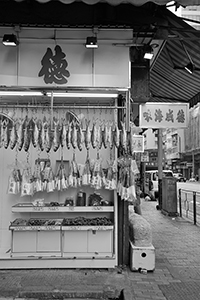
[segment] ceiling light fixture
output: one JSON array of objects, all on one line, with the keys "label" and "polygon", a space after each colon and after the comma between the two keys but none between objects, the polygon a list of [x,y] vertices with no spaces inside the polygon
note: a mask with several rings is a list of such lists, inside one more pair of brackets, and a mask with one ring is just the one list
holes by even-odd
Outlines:
[{"label": "ceiling light fixture", "polygon": [[94,36],[90,37],[87,37],[85,47],[88,48],[98,48],[97,40],[98,39]]},{"label": "ceiling light fixture", "polygon": [[0,91],[0,96],[43,96],[43,93],[38,91]]},{"label": "ceiling light fixture", "polygon": [[183,68],[186,70],[191,74],[193,73],[195,68],[195,64],[193,63],[192,59],[187,50],[183,42],[181,41],[180,41],[185,52],[190,62]]},{"label": "ceiling light fixture", "polygon": [[144,48],[144,59],[149,59],[149,60],[153,58],[153,50],[151,46],[150,45],[146,45]]},{"label": "ceiling light fixture", "polygon": [[17,46],[19,43],[16,35],[12,34],[5,34],[3,37],[2,43],[6,46]]},{"label": "ceiling light fixture", "polygon": [[184,67],[185,69],[186,70],[191,74],[194,72],[195,66],[194,64],[190,62],[191,63],[187,63],[189,64]]},{"label": "ceiling light fixture", "polygon": [[[69,93],[55,92],[54,94],[53,92],[53,97],[59,97],[76,98],[114,98],[118,97],[118,94],[116,93],[74,93]],[[48,91],[46,95],[49,97],[51,97],[52,94],[49,92]]]}]

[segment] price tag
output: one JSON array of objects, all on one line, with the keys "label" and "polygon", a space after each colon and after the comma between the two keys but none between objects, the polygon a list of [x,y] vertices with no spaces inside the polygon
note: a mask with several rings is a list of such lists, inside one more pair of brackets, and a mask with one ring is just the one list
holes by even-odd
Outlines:
[{"label": "price tag", "polygon": [[44,209],[44,207],[42,206],[33,206],[33,210],[38,211],[43,211]]},{"label": "price tag", "polygon": [[69,210],[73,211],[74,210],[74,206],[66,206],[70,209]]},{"label": "price tag", "polygon": [[54,226],[45,226],[45,230],[56,230],[56,227]]},{"label": "price tag", "polygon": [[53,211],[58,211],[59,209],[59,207],[57,206],[52,206],[48,207],[48,210]]},{"label": "price tag", "polygon": [[103,207],[101,206],[93,206],[93,210],[99,210],[97,211],[102,210],[103,210]]},{"label": "price tag", "polygon": [[31,226],[27,228],[29,228],[29,230],[30,230],[37,231],[35,230],[40,230],[41,227],[39,226]]},{"label": "price tag", "polygon": [[20,227],[17,226],[12,228],[15,229],[13,230],[20,231],[27,230],[27,226],[18,226]]},{"label": "price tag", "polygon": [[70,226],[69,229],[72,230],[80,230],[81,229],[80,226]]}]

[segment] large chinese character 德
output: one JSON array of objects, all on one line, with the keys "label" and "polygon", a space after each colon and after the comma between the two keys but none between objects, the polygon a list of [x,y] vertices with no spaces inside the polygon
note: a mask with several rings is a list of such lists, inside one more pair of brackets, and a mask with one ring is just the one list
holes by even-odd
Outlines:
[{"label": "large chinese character \u5fb7", "polygon": [[161,122],[163,118],[162,111],[160,109],[156,109],[155,112],[155,122],[158,122],[156,121]]},{"label": "large chinese character \u5fb7", "polygon": [[39,77],[44,76],[44,80],[46,84],[50,83],[63,84],[67,83],[67,79],[65,79],[71,75],[67,69],[68,64],[65,58],[66,55],[62,52],[62,50],[60,46],[56,45],[55,50],[55,55],[53,55],[52,49],[48,48],[44,56],[41,61],[42,67],[38,75]]}]

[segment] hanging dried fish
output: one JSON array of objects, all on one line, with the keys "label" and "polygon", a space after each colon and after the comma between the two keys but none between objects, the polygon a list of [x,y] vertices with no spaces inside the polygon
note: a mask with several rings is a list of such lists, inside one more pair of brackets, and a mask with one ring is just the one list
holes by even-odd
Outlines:
[{"label": "hanging dried fish", "polygon": [[4,126],[3,120],[1,120],[0,127],[0,148],[2,148],[4,143],[4,130],[3,126]]},{"label": "hanging dried fish", "polygon": [[109,132],[108,134],[108,126],[106,123],[104,126],[103,137],[102,135],[104,148],[107,148],[108,146],[108,138],[109,140],[108,136]]},{"label": "hanging dried fish", "polygon": [[32,135],[32,129],[31,131],[32,126],[31,126],[32,124],[30,119],[29,121],[28,117],[25,122],[25,126],[24,139],[24,149],[26,152],[30,149],[29,148],[32,138],[31,133]]},{"label": "hanging dried fish", "polygon": [[102,124],[101,122],[97,128],[97,138],[96,136],[97,144],[97,148],[100,149],[101,149],[103,141],[102,135],[103,136],[102,128]]},{"label": "hanging dried fish", "polygon": [[113,136],[113,141],[116,148],[118,148],[120,144],[120,133],[117,123],[115,123],[115,126]]},{"label": "hanging dried fish", "polygon": [[121,133],[121,145],[122,147],[126,152],[127,148],[127,134],[125,126],[125,123],[121,121],[122,128]]},{"label": "hanging dried fish", "polygon": [[39,133],[38,122],[35,120],[34,119],[32,124],[33,126],[32,130],[33,128],[32,137],[32,143],[34,148],[38,146],[39,142]]},{"label": "hanging dried fish", "polygon": [[112,124],[108,124],[108,129],[107,142],[108,146],[109,144],[110,149],[114,148],[113,147],[113,135]]},{"label": "hanging dried fish", "polygon": [[41,151],[42,151],[44,150],[43,137],[44,132],[42,131],[44,131],[43,124],[40,119],[39,121],[38,119],[37,125],[39,133],[38,138],[38,144]]},{"label": "hanging dried fish", "polygon": [[96,158],[94,166],[92,171],[91,182],[91,186],[96,189],[100,189],[105,186],[106,182],[105,176],[102,165],[102,160],[99,156],[99,153],[97,153],[97,158]]},{"label": "hanging dried fish", "polygon": [[55,180],[55,189],[59,190],[57,191],[62,191],[67,189],[68,187],[68,181],[67,174],[64,164],[63,159],[61,159],[61,162],[58,168],[57,175],[56,173]]},{"label": "hanging dried fish", "polygon": [[77,132],[77,145],[79,150],[82,151],[84,142],[84,134],[82,128],[82,124],[79,124]]},{"label": "hanging dried fish", "polygon": [[33,175],[33,193],[40,192],[42,191],[42,179],[41,172],[40,163],[40,159],[36,159],[38,160],[35,160],[35,163]]},{"label": "hanging dried fish", "polygon": [[3,126],[4,130],[4,148],[7,149],[9,145],[10,139],[10,132],[9,121],[10,120],[6,119],[4,121],[4,128]]},{"label": "hanging dried fish", "polygon": [[83,171],[82,176],[82,185],[90,185],[91,181],[92,171],[91,163],[89,157],[89,151],[87,151],[87,155],[86,160]]},{"label": "hanging dried fish", "polygon": [[10,138],[10,149],[14,149],[17,143],[18,137],[17,132],[17,128],[16,126],[17,122],[16,120],[13,124],[11,131]]},{"label": "hanging dried fish", "polygon": [[61,126],[61,129],[60,142],[62,149],[66,144],[66,140],[67,130],[65,122],[64,124],[64,119]]},{"label": "hanging dried fish", "polygon": [[60,143],[60,133],[59,126],[60,128],[59,121],[58,119],[57,122],[54,118],[54,127],[53,142],[53,149],[55,152],[59,149]]},{"label": "hanging dried fish", "polygon": [[17,146],[19,151],[21,151],[23,147],[24,141],[24,126],[26,118],[25,120],[21,119],[19,121],[19,126],[17,131],[18,137],[18,144]]},{"label": "hanging dried fish", "polygon": [[86,125],[85,140],[85,146],[87,150],[89,150],[91,142],[91,136],[90,125],[89,127],[90,123],[90,120],[87,121],[86,119]]},{"label": "hanging dried fish", "polygon": [[77,147],[77,132],[76,121],[73,121],[72,124],[71,139],[71,143],[73,148],[76,149]]},{"label": "hanging dried fish", "polygon": [[91,143],[93,148],[95,149],[97,145],[97,139],[96,141],[97,137],[97,134],[96,121],[94,121],[93,124],[91,135]]},{"label": "hanging dried fish", "polygon": [[52,137],[51,124],[49,120],[47,123],[47,124],[45,132],[45,149],[47,153],[49,152],[52,146]]},{"label": "hanging dried fish", "polygon": [[68,149],[70,149],[71,143],[71,133],[72,127],[71,129],[71,124],[68,120],[67,128],[66,141],[66,145]]},{"label": "hanging dried fish", "polygon": [[68,176],[69,187],[76,187],[81,185],[81,178],[79,168],[75,158],[75,153],[73,153],[73,158],[71,162],[70,160],[69,171],[69,178]]}]

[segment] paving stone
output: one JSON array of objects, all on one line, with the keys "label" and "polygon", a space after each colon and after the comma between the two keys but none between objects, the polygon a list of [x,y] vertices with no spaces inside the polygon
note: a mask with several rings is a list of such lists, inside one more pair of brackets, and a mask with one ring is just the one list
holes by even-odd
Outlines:
[{"label": "paving stone", "polygon": [[186,283],[182,282],[184,283],[172,283],[168,285],[159,285],[159,287],[163,293],[166,298],[166,299],[173,300],[196,300],[200,299],[200,282],[196,283],[197,282],[192,282]]}]

